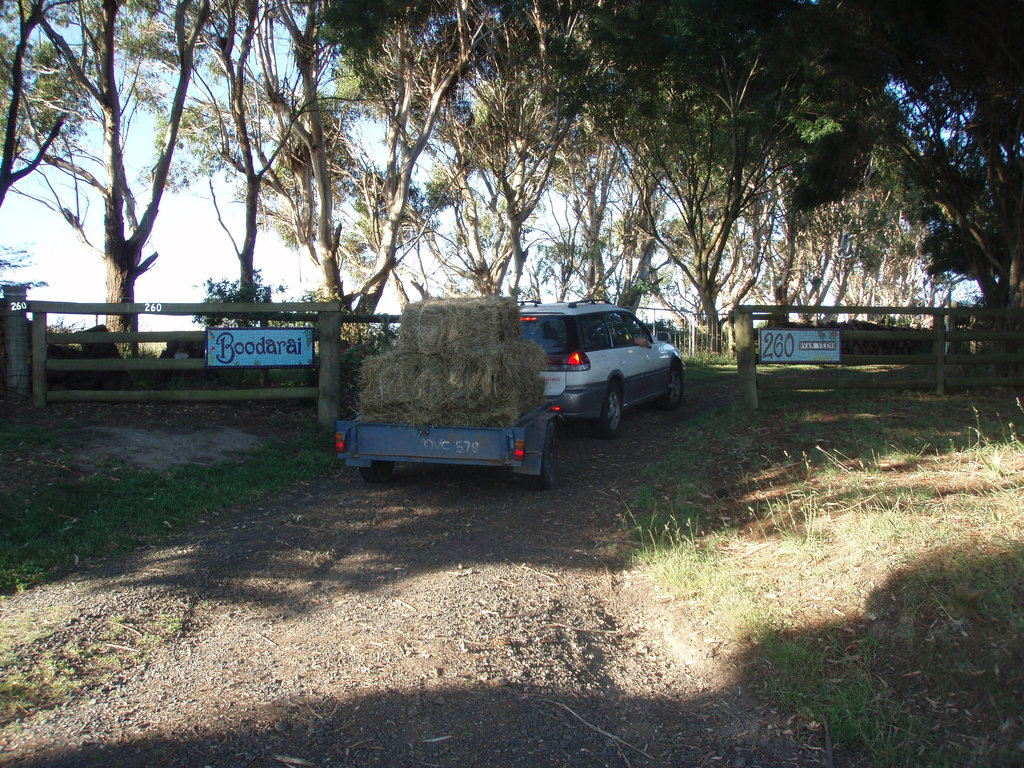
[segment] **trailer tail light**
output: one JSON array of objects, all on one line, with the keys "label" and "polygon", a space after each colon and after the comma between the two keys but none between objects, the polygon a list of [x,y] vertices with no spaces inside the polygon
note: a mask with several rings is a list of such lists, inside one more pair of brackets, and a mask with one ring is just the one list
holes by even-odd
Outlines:
[{"label": "trailer tail light", "polygon": [[591,362],[585,353],[581,351],[576,351],[566,355],[549,356],[547,359],[547,370],[552,371],[566,372],[587,371],[591,369]]},{"label": "trailer tail light", "polygon": [[335,438],[336,452],[338,454],[344,454],[346,446],[345,439],[345,432],[336,432]]},{"label": "trailer tail light", "polygon": [[514,440],[514,460],[522,462],[525,458],[525,440]]}]

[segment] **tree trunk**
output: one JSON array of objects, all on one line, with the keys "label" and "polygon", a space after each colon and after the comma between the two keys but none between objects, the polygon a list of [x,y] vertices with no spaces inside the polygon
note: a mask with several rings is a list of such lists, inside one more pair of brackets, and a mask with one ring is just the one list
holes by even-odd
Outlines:
[{"label": "tree trunk", "polygon": [[245,232],[241,248],[236,252],[239,264],[239,286],[242,291],[255,289],[254,255],[258,229],[257,219],[260,185],[258,177],[247,176],[245,200]]},{"label": "tree trunk", "polygon": [[722,351],[721,324],[716,303],[716,296],[711,290],[703,289],[698,291],[705,322],[705,328],[708,335],[708,348],[714,353],[719,355]]},{"label": "tree trunk", "polygon": [[[106,281],[106,295],[108,303],[134,303],[135,299],[134,287],[137,274],[136,270],[138,258],[127,244],[121,243],[119,247],[108,245],[105,257],[107,270]],[[133,331],[138,329],[138,316],[134,314],[128,315],[107,315],[107,326],[110,331],[117,332]]]}]

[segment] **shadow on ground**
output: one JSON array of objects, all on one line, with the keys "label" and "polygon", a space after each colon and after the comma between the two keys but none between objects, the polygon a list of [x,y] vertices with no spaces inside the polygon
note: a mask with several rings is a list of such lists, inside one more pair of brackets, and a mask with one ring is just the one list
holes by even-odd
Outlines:
[{"label": "shadow on ground", "polygon": [[209,722],[172,735],[103,744],[90,743],[87,728],[78,744],[54,746],[16,764],[22,768],[84,768],[88,766],[338,766],[506,766],[555,767],[632,766],[697,766],[768,767],[826,765],[831,756],[821,747],[821,733],[779,727],[766,712],[763,720],[735,719],[728,702],[712,694],[684,702],[604,697],[583,697],[562,691],[432,685],[413,691],[393,691],[347,698],[311,698],[273,702],[243,710],[211,712]]}]

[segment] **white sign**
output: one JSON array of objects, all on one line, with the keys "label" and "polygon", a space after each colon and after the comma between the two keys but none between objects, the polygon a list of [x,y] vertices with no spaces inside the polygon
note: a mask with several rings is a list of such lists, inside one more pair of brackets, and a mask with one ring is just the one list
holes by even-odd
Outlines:
[{"label": "white sign", "polygon": [[840,359],[841,338],[839,330],[786,329],[760,328],[759,333],[760,363],[838,363]]}]

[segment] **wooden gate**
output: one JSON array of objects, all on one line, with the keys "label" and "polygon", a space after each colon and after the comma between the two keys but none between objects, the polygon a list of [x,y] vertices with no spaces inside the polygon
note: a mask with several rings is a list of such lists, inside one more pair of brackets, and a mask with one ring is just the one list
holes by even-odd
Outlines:
[{"label": "wooden gate", "polygon": [[[106,304],[33,301],[18,297],[17,307],[12,300],[5,301],[8,344],[11,334],[27,336],[29,324],[25,312],[31,313],[31,398],[37,408],[56,402],[175,402],[316,399],[320,424],[331,427],[338,416],[341,391],[341,328],[344,323],[379,323],[386,326],[399,320],[397,315],[360,316],[343,313],[339,302],[269,304],[157,303]],[[80,345],[94,349],[98,345],[117,345],[135,351],[143,344],[177,344],[203,347],[205,343],[205,330],[142,331],[115,333],[100,330],[69,332],[47,330],[47,318],[55,314],[91,316],[128,315],[203,316],[243,316],[259,320],[314,323],[316,329],[315,386],[197,387],[170,389],[154,386],[147,389],[120,387],[53,389],[48,386],[48,374],[93,372],[104,375],[150,371],[167,374],[194,372],[208,369],[204,356],[158,357],[150,355],[55,357],[47,353],[57,345]]]},{"label": "wooden gate", "polygon": [[[943,395],[948,389],[987,386],[1024,386],[1024,310],[995,310],[974,308],[838,307],[746,305],[737,307],[734,315],[737,361],[741,399],[747,407],[757,408],[759,390],[777,389],[806,390],[855,389],[927,389]],[[756,321],[767,327],[840,328],[843,349],[838,363],[817,365],[811,370],[800,368],[782,375],[758,376],[759,354]],[[902,317],[918,319],[913,327],[859,328],[850,323],[826,322],[796,326],[788,321],[791,315],[837,318],[841,316]],[[881,376],[874,370],[859,376],[835,375],[839,370],[869,366],[883,366],[892,370]],[[771,370],[777,373],[780,367],[772,365]]]}]

